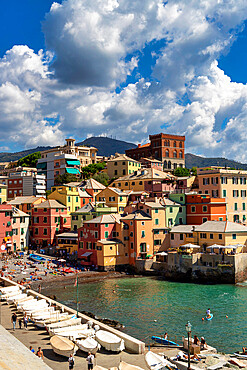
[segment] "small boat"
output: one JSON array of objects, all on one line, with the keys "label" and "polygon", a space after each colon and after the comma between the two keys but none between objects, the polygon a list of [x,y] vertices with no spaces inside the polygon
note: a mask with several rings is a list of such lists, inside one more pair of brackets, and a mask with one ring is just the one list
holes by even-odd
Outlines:
[{"label": "small boat", "polygon": [[1,296],[1,300],[7,300],[8,298],[16,296],[21,294],[22,292],[20,289],[18,290],[11,291],[5,294],[2,294]]},{"label": "small boat", "polygon": [[235,356],[238,358],[243,359],[247,359],[247,353],[237,351],[237,352],[234,353],[234,357]]},{"label": "small boat", "polygon": [[28,297],[26,296],[28,295],[24,293],[20,293],[20,294],[14,296],[8,297],[6,301],[7,301],[7,304],[13,304],[15,301],[16,300],[24,298]]},{"label": "small boat", "polygon": [[74,340],[83,338],[92,337],[96,334],[95,333],[94,329],[88,329],[86,324],[82,325],[78,325],[74,327],[69,327],[58,329],[56,329],[51,333],[51,337],[53,335],[58,335],[69,338],[70,340],[70,338]]},{"label": "small boat", "polygon": [[124,344],[124,340],[114,334],[111,333],[103,330],[100,330],[96,332],[96,340],[107,350],[115,352],[119,352],[123,350],[125,348]]},{"label": "small boat", "polygon": [[162,338],[163,337],[152,336],[151,339],[160,344],[166,345],[179,346],[178,344],[172,341]]},{"label": "small boat", "polygon": [[59,355],[67,357],[70,357],[71,354],[74,355],[78,349],[78,348],[75,343],[74,343],[70,340],[66,338],[55,335],[56,336],[54,336],[50,338],[50,343],[54,352]]},{"label": "small boat", "polygon": [[232,358],[229,360],[227,361],[234,365],[238,366],[240,368],[245,368],[246,366],[247,365],[238,359],[236,358]]},{"label": "small boat", "polygon": [[76,325],[80,325],[81,323],[81,319],[79,318],[73,317],[69,319],[61,322],[56,322],[49,325],[48,324],[46,328],[50,335],[51,335],[52,331],[55,329],[67,327]]},{"label": "small boat", "polygon": [[46,326],[50,325],[54,323],[57,323],[70,319],[72,315],[70,315],[66,313],[60,313],[59,317],[57,318],[52,318],[44,320],[44,327],[48,327]]},{"label": "small boat", "polygon": [[0,288],[0,292],[3,294],[4,294],[8,293],[12,291],[16,291],[19,290],[19,286],[18,285],[15,285],[11,286]]},{"label": "small boat", "polygon": [[144,370],[144,369],[138,366],[132,365],[127,363],[123,361],[121,361],[118,368],[120,370]]},{"label": "small boat", "polygon": [[213,319],[213,314],[210,314],[210,317],[206,317],[206,320],[209,321]]},{"label": "small boat", "polygon": [[80,350],[81,350],[87,353],[90,352],[94,354],[99,350],[101,346],[100,345],[96,340],[90,337],[87,338],[83,340],[77,340],[76,343]]},{"label": "small boat", "polygon": [[165,368],[169,370],[177,369],[177,367],[163,357],[151,351],[148,351],[145,356],[145,360],[149,369],[162,370]]}]

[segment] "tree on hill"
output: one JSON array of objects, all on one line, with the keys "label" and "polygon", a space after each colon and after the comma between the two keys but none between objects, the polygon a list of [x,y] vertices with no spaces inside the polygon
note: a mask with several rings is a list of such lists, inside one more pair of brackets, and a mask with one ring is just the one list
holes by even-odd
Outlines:
[{"label": "tree on hill", "polygon": [[65,174],[56,176],[54,181],[55,185],[60,185],[65,184],[71,182],[77,182],[79,181],[77,176],[72,174],[66,173]]},{"label": "tree on hill", "polygon": [[97,173],[99,174],[95,174],[93,177],[94,179],[104,185],[104,186],[108,186],[109,182],[109,176],[105,173]]},{"label": "tree on hill", "polygon": [[190,176],[190,170],[186,168],[179,167],[175,169],[174,174],[175,176],[180,177]]},{"label": "tree on hill", "polygon": [[40,152],[36,152],[31,154],[30,154],[18,160],[17,165],[18,166],[27,167],[31,167],[35,168],[37,164],[38,159],[41,158],[41,154]]},{"label": "tree on hill", "polygon": [[192,166],[191,171],[192,176],[197,176],[197,167],[193,167]]},{"label": "tree on hill", "polygon": [[82,172],[83,179],[88,179],[90,178],[101,171],[106,167],[106,163],[104,162],[100,162],[102,163],[91,164],[82,168],[81,172]]}]

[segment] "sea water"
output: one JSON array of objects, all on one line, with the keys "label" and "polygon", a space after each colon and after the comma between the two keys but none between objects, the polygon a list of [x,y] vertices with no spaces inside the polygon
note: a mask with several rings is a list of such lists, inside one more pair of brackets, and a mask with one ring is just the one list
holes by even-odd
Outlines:
[{"label": "sea water", "polygon": [[[114,319],[125,325],[124,332],[148,343],[152,335],[162,336],[166,331],[173,341],[176,336],[181,342],[182,336],[186,336],[185,324],[189,321],[192,325],[192,335],[203,336],[207,343],[226,353],[231,353],[238,350],[247,345],[247,285],[243,283],[239,285],[205,285],[169,282],[153,278],[142,277],[136,278],[110,279],[92,283],[83,283],[79,285],[79,311],[89,311],[102,318]],[[76,309],[76,287],[70,286],[46,290],[42,290],[42,294],[55,294],[60,302]],[[209,307],[214,316],[212,321],[201,321]]]}]

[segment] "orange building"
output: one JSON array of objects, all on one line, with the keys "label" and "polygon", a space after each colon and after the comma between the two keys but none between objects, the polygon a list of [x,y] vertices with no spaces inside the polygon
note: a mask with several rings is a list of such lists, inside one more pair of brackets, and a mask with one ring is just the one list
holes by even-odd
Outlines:
[{"label": "orange building", "polygon": [[207,221],[226,221],[226,202],[224,198],[212,198],[208,195],[192,194],[186,194],[186,202],[187,224],[190,225],[199,225]]}]

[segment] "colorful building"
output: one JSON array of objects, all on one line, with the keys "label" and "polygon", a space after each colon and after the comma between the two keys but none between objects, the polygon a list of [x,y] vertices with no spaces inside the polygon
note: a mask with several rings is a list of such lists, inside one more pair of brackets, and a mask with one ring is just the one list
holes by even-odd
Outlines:
[{"label": "colorful building", "polygon": [[22,170],[18,172],[13,172],[9,173],[9,176],[7,182],[7,196],[8,200],[13,199],[18,196],[25,196],[46,197],[46,180],[45,176],[41,174],[37,174],[37,169],[30,169],[28,170]]},{"label": "colorful building", "polygon": [[129,175],[117,179],[110,185],[123,191],[128,190],[132,190],[135,192],[144,191],[149,193],[151,197],[161,197],[175,190],[176,186],[176,177],[171,174],[160,171],[153,168],[146,169],[142,169]]},{"label": "colorful building", "polygon": [[78,249],[78,233],[76,232],[69,231],[67,232],[62,233],[56,235],[57,241],[56,246],[56,250],[59,252],[60,256],[64,256],[66,258],[69,254],[72,258],[77,259]]},{"label": "colorful building", "polygon": [[207,221],[226,221],[226,203],[224,198],[213,198],[208,195],[192,194],[186,194],[186,210],[187,224],[196,225],[200,225]]},{"label": "colorful building", "polygon": [[1,184],[0,185],[0,204],[1,204],[7,201],[7,185]]},{"label": "colorful building", "polygon": [[142,166],[142,167],[147,168],[153,168],[160,171],[163,171],[163,162],[162,162],[157,159],[146,158],[142,158],[141,157],[140,162]]},{"label": "colorful building", "polygon": [[167,198],[163,198],[161,202],[161,204],[165,207],[166,217],[166,227],[170,228],[176,225],[182,224],[186,224],[186,206],[181,203],[178,203],[172,200]]},{"label": "colorful building", "polygon": [[164,169],[172,170],[178,167],[185,167],[184,147],[185,141],[185,136],[170,135],[161,133],[154,135],[149,135],[150,143],[142,145],[139,143],[137,148],[126,150],[126,155],[138,161],[142,158],[148,158],[157,159],[163,163]]},{"label": "colorful building", "polygon": [[99,240],[96,245],[97,253],[97,258],[98,270],[103,271],[115,270],[120,269],[126,268],[129,264],[129,255],[123,243],[118,239],[110,239],[112,240],[106,239],[108,240]]},{"label": "colorful building", "polygon": [[120,223],[119,218],[121,217],[117,214],[110,214],[97,217],[95,219],[89,220],[84,222],[82,227],[78,228],[78,257],[83,265],[97,265],[97,254],[96,243],[100,240],[104,240],[113,238],[117,237],[116,232],[116,223]]},{"label": "colorful building", "polygon": [[112,187],[108,187],[106,188],[96,195],[95,200],[98,204],[101,203],[105,204],[109,207],[116,207],[118,213],[123,213],[125,207],[126,207],[128,200],[128,194],[124,192],[117,188]]},{"label": "colorful building", "polygon": [[7,203],[26,213],[30,216],[31,216],[31,211],[33,207],[47,200],[46,199],[46,198],[41,197],[29,196],[21,196],[15,198]]},{"label": "colorful building", "polygon": [[141,163],[128,157],[124,154],[120,155],[121,154],[114,156],[116,157],[107,161],[107,173],[110,178],[116,178],[130,174],[134,172],[141,168]]},{"label": "colorful building", "polygon": [[0,244],[1,242],[0,252],[4,252],[13,250],[12,243],[12,220],[13,208],[11,205],[7,204],[1,204],[0,207]]},{"label": "colorful building", "polygon": [[83,190],[81,191],[86,191],[87,193],[93,197],[93,202],[95,202],[95,196],[100,192],[106,188],[105,186],[94,179],[93,178],[89,178],[91,179],[83,180],[79,183],[79,189]]},{"label": "colorful building", "polygon": [[246,187],[247,183],[247,171],[237,170],[232,170],[223,168],[215,167],[210,167],[208,168],[198,168],[197,172],[199,193],[208,195],[213,198],[225,198],[227,206],[227,220],[231,221],[236,222],[246,223],[247,213],[247,191]]},{"label": "colorful building", "polygon": [[51,246],[55,243],[57,234],[65,229],[70,229],[71,224],[69,215],[67,214],[67,210],[65,206],[57,201],[48,199],[48,200],[37,205],[32,208],[32,242],[36,244],[36,246],[43,247]]}]

